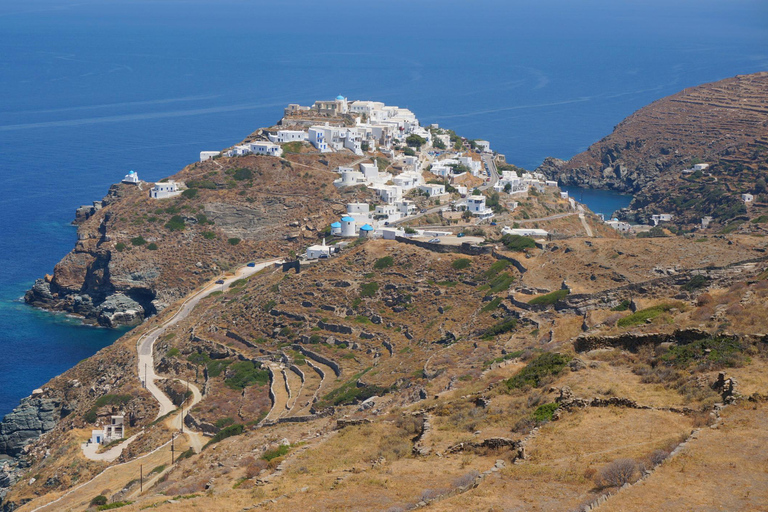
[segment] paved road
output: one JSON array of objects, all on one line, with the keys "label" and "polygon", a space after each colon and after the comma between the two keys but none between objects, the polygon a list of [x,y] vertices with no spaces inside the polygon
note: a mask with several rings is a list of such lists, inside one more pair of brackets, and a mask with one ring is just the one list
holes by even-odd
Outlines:
[{"label": "paved road", "polygon": [[495,186],[498,181],[498,173],[496,165],[492,153],[482,153],[481,156],[482,160],[487,167],[490,174],[491,180],[485,184],[477,188],[482,191],[491,189]]}]

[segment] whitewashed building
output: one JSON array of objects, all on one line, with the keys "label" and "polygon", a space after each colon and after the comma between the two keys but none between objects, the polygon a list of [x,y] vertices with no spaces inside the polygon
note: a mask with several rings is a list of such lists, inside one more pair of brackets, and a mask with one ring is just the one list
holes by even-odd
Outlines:
[{"label": "whitewashed building", "polygon": [[214,158],[220,155],[222,153],[219,151],[201,151],[200,154],[200,162],[203,162]]},{"label": "whitewashed building", "polygon": [[249,143],[249,148],[253,154],[280,157],[283,152],[282,148],[277,144],[270,142],[262,141],[258,141]]},{"label": "whitewashed building", "polygon": [[426,193],[430,197],[435,197],[442,196],[446,194],[445,185],[430,183],[425,184],[417,186],[421,191]]},{"label": "whitewashed building", "polygon": [[300,130],[279,130],[273,134],[272,133],[268,134],[269,140],[274,143],[279,144],[291,142],[303,142],[308,140],[308,133],[304,131]]},{"label": "whitewashed building", "polygon": [[653,223],[655,227],[656,226],[661,222],[669,222],[673,219],[674,215],[672,214],[654,214],[650,217]]},{"label": "whitewashed building", "polygon": [[502,230],[502,234],[516,235],[521,236],[526,236],[534,238],[546,238],[549,234],[546,230],[533,228],[510,228],[506,226]]},{"label": "whitewashed building", "polygon": [[747,193],[741,195],[742,201],[746,202],[744,203],[749,203],[753,202],[754,198],[755,197],[751,194]]},{"label": "whitewashed building", "polygon": [[326,241],[324,237],[321,244],[317,245],[313,245],[307,248],[306,253],[306,258],[311,260],[312,259],[317,259],[323,257],[329,257],[332,253],[332,246],[326,245]]},{"label": "whitewashed building", "polygon": [[481,151],[486,152],[490,152],[490,145],[489,141],[483,140],[475,140],[475,144],[477,148]]},{"label": "whitewashed building", "polygon": [[182,193],[179,183],[172,181],[165,182],[157,182],[150,191],[150,197],[154,199],[164,199],[178,196]]},{"label": "whitewashed building", "polygon": [[122,183],[131,184],[136,184],[140,183],[140,181],[138,175],[135,171],[131,170],[122,180]]},{"label": "whitewashed building", "polygon": [[470,196],[466,198],[466,204],[467,210],[471,212],[473,216],[477,216],[481,219],[491,219],[494,215],[493,210],[486,206],[486,197],[481,195],[479,196]]}]

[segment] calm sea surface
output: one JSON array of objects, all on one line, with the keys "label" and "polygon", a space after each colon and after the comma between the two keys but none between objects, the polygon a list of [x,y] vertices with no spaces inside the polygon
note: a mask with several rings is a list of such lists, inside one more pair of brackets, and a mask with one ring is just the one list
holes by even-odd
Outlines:
[{"label": "calm sea surface", "polygon": [[76,230],[69,225],[77,206],[99,198],[130,169],[148,181],[168,176],[197,158],[199,151],[224,148],[259,127],[274,123],[288,102],[308,103],[342,94],[352,99],[373,99],[411,108],[424,123],[439,123],[469,137],[487,139],[514,164],[533,169],[548,155],[567,159],[610,132],[623,117],[654,100],[693,85],[768,68],[768,4],[762,0],[701,1],[637,0],[625,2],[553,0],[533,2],[519,0],[354,2],[350,1],[113,0],[105,1],[27,0],[0,4],[0,296],[0,415],[8,412],[30,391],[116,339],[122,333],[83,327],[73,320],[27,308],[18,300],[35,279],[47,273],[74,246]]}]

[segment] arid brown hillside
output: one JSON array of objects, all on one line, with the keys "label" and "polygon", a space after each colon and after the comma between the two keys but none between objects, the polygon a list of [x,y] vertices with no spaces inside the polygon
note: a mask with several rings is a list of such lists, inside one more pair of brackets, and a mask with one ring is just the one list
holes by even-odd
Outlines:
[{"label": "arid brown hillside", "polygon": [[288,154],[284,159],[262,156],[220,158],[190,165],[170,178],[185,183],[189,190],[179,197],[157,200],[149,198],[150,184],[121,184],[113,186],[105,201],[107,205],[79,224],[77,247],[57,264],[52,275],[37,281],[26,297],[27,302],[49,309],[64,310],[84,316],[89,321],[108,326],[139,323],[209,279],[233,267],[263,256],[280,256],[318,239],[320,233],[360,191],[353,189],[341,195],[332,184],[334,167],[359,159],[353,155]]},{"label": "arid brown hillside", "polygon": [[636,112],[618,124],[613,132],[567,162],[547,159],[539,170],[566,184],[613,189],[636,193],[668,173],[678,173],[695,161],[747,166],[755,170],[766,170],[765,160],[768,155],[768,71],[756,74],[740,76],[686,89],[674,95],[658,100]]}]

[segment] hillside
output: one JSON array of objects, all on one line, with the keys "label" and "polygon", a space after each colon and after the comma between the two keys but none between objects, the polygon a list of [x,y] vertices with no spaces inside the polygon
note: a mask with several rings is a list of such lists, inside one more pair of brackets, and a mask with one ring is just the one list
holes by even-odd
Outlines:
[{"label": "hillside", "polygon": [[[597,188],[607,188],[635,194],[636,199],[623,217],[641,222],[654,213],[674,213],[676,224],[687,225],[698,223],[703,216],[713,216],[722,226],[742,214],[757,218],[766,211],[765,182],[768,166],[768,72],[743,75],[687,89],[652,103],[636,112],[618,124],[612,133],[566,162],[549,158],[537,170],[565,184]],[[757,196],[749,212],[741,199],[741,193],[751,193]],[[710,166],[702,172],[683,174],[684,170],[698,163],[706,163]]]},{"label": "hillside", "polygon": [[[176,440],[186,457],[171,466],[168,444],[174,426],[155,421],[151,397],[137,385],[134,348],[138,337],[167,318],[176,305],[45,386],[43,399],[67,404],[55,428],[28,448],[30,467],[5,500],[25,511],[49,502],[63,491],[89,479],[110,464],[83,460],[78,444],[90,434],[93,410],[100,419],[115,410],[101,396],[128,396],[122,408],[133,414],[129,433],[144,432],[115,463],[158,449],[145,463],[145,472],[160,467],[140,492],[136,465],[103,475],[45,510],[82,510],[99,493],[114,501],[132,501],[124,510],[173,510],[179,498],[210,510],[244,510],[260,504],[274,510],[316,509],[407,510],[423,502],[444,511],[483,502],[489,507],[576,510],[618,489],[595,476],[616,460],[632,459],[631,482],[667,458],[673,466],[687,460],[687,472],[703,471],[707,464],[742,464],[739,450],[712,459],[710,443],[731,442],[748,431],[739,427],[750,407],[764,408],[766,358],[765,319],[765,241],[746,235],[728,239],[560,240],[522,253],[502,252],[473,255],[431,251],[394,241],[374,240],[358,243],[337,257],[305,267],[299,274],[270,267],[201,301],[194,314],[173,326],[154,346],[158,372],[180,381],[166,390],[183,397],[185,379],[205,392],[185,420],[189,429],[232,435],[194,454],[181,437]],[[748,507],[764,498],[762,478],[753,476],[750,496],[722,502]],[[621,502],[642,503],[634,494],[665,483],[653,473]],[[552,300],[534,300],[560,288],[565,278],[571,293]],[[720,371],[736,383],[735,391],[717,384]],[[698,487],[694,484],[676,503],[688,503]],[[745,429],[761,429],[750,419]],[[78,382],[104,383],[90,388]]]}]

